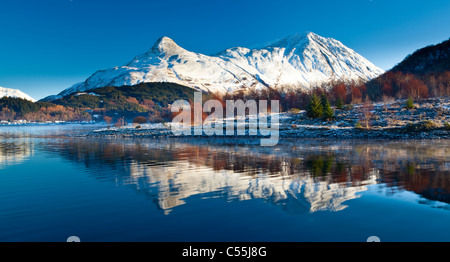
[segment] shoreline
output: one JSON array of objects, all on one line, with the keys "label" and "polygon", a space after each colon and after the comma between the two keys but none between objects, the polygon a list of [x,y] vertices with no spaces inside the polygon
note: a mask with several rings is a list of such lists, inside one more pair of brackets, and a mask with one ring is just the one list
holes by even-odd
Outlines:
[{"label": "shoreline", "polygon": [[[305,138],[355,139],[411,140],[412,139],[428,140],[450,139],[450,98],[438,98],[434,99],[426,99],[415,102],[412,108],[405,108],[405,100],[397,100],[381,102],[374,102],[369,105],[365,104],[356,104],[344,109],[334,109],[335,118],[328,121],[319,118],[315,119],[308,118],[304,110],[294,110],[278,114],[279,139],[294,138],[298,139]],[[135,127],[131,126],[96,130],[81,135],[88,137],[119,138],[156,137],[178,137],[171,132],[170,124],[145,124]],[[206,137],[215,138],[267,138],[271,136],[248,136],[249,117],[253,118],[256,116],[246,116],[246,135],[220,136],[195,135],[179,137],[192,138],[202,138]],[[362,123],[369,124],[368,128],[362,127]],[[237,122],[235,123],[234,129],[236,133]],[[268,118],[267,122],[272,123]]]},{"label": "shoreline", "polygon": [[[412,108],[406,108],[404,100],[397,100],[389,102],[376,102],[369,105],[357,104],[341,109],[334,109],[334,118],[328,121],[320,118],[313,119],[308,118],[304,110],[294,110],[277,114],[279,119],[272,123],[278,125],[278,135],[276,129],[272,130],[273,138],[281,140],[286,138],[295,139],[337,139],[342,140],[346,139],[417,140],[445,140],[450,139],[450,98],[423,100],[416,102]],[[189,140],[203,139],[207,138],[212,139],[267,139],[271,136],[253,135],[249,135],[250,118],[259,122],[258,116],[246,116],[244,127],[247,135],[236,135],[237,125],[242,127],[240,122],[234,122],[234,136],[225,135],[226,128],[223,129],[223,135],[206,135],[203,131],[201,135],[185,135],[177,136],[172,133],[171,127],[172,123],[163,123],[137,124],[118,127],[108,126],[103,122],[60,122],[0,124],[0,127],[38,126],[93,125],[90,129],[86,129],[83,133],[72,134],[71,137],[121,139],[126,138],[181,138]],[[273,114],[269,114],[266,122],[271,124]],[[216,124],[224,124],[225,118],[216,122]],[[367,129],[361,125],[368,125]]]},{"label": "shoreline", "polygon": [[[279,130],[279,139],[337,139],[341,140],[346,139],[401,140],[431,140],[450,139],[450,131],[443,128],[437,128],[432,130],[422,131],[409,131],[408,129],[395,127],[396,128],[372,129],[353,128],[337,129],[313,128],[291,129]],[[120,130],[97,130],[77,135],[77,137],[92,138],[122,139],[125,138],[172,138],[197,139],[253,139],[270,138],[269,136],[255,135],[214,135],[210,136],[206,135],[182,135],[178,136],[174,135],[170,129],[135,129],[127,128]]]}]

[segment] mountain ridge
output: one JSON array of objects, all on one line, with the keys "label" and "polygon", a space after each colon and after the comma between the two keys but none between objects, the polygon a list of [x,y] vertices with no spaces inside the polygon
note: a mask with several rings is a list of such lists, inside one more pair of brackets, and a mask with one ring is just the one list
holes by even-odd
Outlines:
[{"label": "mountain ridge", "polygon": [[334,80],[359,81],[367,81],[385,72],[345,45],[333,38],[325,38],[311,32],[302,34],[296,34],[277,41],[263,48],[255,48],[235,47],[226,49],[215,55],[206,55],[189,51],[176,44],[171,38],[165,36],[158,39],[148,51],[136,57],[125,65],[97,71],[85,81],[74,85],[55,96],[46,97],[46,100],[52,100],[76,92],[82,92],[100,87],[132,85],[144,82],[170,82],[187,86],[201,91],[223,93],[252,88],[257,89],[272,87],[293,86],[307,90],[326,82]]},{"label": "mountain ridge", "polygon": [[407,72],[415,74],[434,73],[439,73],[450,70],[450,37],[449,39],[437,44],[424,47],[417,50],[405,57],[406,58],[392,68],[390,71],[397,72],[395,71]]}]

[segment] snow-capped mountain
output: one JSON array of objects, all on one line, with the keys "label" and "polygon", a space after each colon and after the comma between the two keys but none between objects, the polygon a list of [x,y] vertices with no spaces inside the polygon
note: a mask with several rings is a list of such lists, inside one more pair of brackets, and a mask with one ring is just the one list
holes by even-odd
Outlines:
[{"label": "snow-capped mountain", "polygon": [[23,92],[19,90],[15,89],[0,87],[0,98],[3,97],[12,97],[25,99],[30,101],[35,102],[36,100],[31,97]]},{"label": "snow-capped mountain", "polygon": [[313,33],[292,35],[263,48],[253,49],[238,47],[227,49],[217,54],[209,56],[188,51],[179,46],[171,39],[167,37],[160,38],[149,51],[136,57],[126,65],[98,71],[91,76],[85,81],[74,85],[55,96],[48,97],[47,100],[55,99],[76,92],[81,92],[107,86],[116,86],[133,85],[143,82],[172,82],[205,91],[226,92],[249,88],[254,88],[258,89],[266,87],[276,88],[286,86],[308,89],[331,80],[360,80],[367,81],[385,72],[360,55],[337,40],[330,38],[325,38]]}]

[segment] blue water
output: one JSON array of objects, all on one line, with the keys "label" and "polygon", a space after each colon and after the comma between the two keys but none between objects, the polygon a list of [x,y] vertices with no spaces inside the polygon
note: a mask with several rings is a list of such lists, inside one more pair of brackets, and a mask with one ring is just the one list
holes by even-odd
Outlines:
[{"label": "blue water", "polygon": [[63,242],[70,236],[78,236],[83,241],[311,241],[365,241],[370,236],[377,236],[383,241],[450,241],[450,162],[449,141],[345,141],[311,140],[282,141],[278,146],[269,148],[237,141],[157,139],[85,139],[70,136],[100,127],[85,125],[0,127],[0,241],[50,241]]}]

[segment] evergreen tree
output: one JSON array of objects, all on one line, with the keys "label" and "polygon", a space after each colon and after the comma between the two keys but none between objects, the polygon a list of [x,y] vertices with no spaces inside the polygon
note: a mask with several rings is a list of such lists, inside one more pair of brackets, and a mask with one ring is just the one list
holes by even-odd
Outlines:
[{"label": "evergreen tree", "polygon": [[335,118],[334,113],[326,96],[322,94],[321,103],[323,111],[322,118],[326,120],[333,119]]},{"label": "evergreen tree", "polygon": [[341,98],[338,98],[336,102],[336,108],[339,109],[343,109],[344,104]]},{"label": "evergreen tree", "polygon": [[406,109],[413,109],[414,107],[414,102],[412,98],[408,98],[406,102],[406,106],[405,104]]},{"label": "evergreen tree", "polygon": [[328,102],[328,100],[325,94],[322,94],[320,99],[321,101],[322,108],[326,108],[325,107]]},{"label": "evergreen tree", "polygon": [[307,116],[310,118],[318,118],[322,116],[323,114],[323,107],[321,101],[321,100],[317,95],[313,94],[310,98],[307,108]]}]

